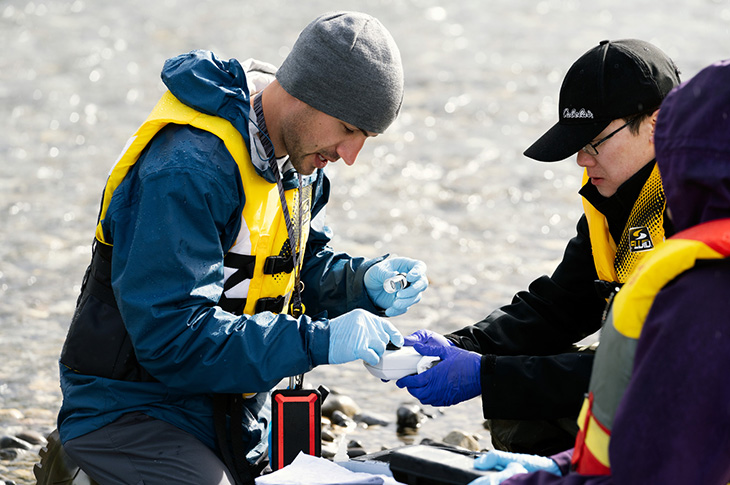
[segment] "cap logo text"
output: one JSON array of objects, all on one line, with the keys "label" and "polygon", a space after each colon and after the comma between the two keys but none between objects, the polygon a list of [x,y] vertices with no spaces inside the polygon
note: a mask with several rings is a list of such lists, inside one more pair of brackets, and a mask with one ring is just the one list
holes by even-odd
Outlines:
[{"label": "cap logo text", "polygon": [[572,109],[565,108],[563,111],[563,118],[566,119],[570,118],[573,119],[577,119],[581,118],[590,119],[594,118],[593,113],[589,110],[583,108],[579,110],[574,108]]}]

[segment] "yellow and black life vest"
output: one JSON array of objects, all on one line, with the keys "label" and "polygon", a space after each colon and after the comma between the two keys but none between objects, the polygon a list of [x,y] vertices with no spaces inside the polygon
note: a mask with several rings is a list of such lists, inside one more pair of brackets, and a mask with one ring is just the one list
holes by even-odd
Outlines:
[{"label": "yellow and black life vest", "polygon": [[[126,381],[156,381],[138,362],[111,288],[111,266],[113,246],[104,233],[102,224],[115,191],[152,138],[168,123],[186,124],[209,132],[219,137],[225,144],[238,166],[246,195],[240,230],[236,241],[224,258],[224,293],[219,303],[222,308],[236,314],[251,314],[263,311],[281,312],[286,309],[295,281],[289,239],[277,186],[258,175],[252,163],[243,137],[227,120],[201,113],[183,104],[167,91],[148,118],[131,138],[111,171],[104,191],[99,219],[96,230],[96,242],[91,264],[87,270],[81,292],[61,356],[62,364],[78,373]],[[295,213],[290,217],[298,222],[298,197],[302,197],[301,234],[295,234],[301,255],[308,239],[312,185],[299,190],[295,188],[284,191],[287,203]]]},{"label": "yellow and black life vest", "polygon": [[[583,205],[588,223],[595,266],[600,280],[624,284],[639,262],[659,243],[665,239],[663,218],[666,202],[658,167],[655,165],[648,179],[644,185],[632,209],[618,245],[610,234],[606,217],[583,197]],[[583,177],[583,186],[588,182],[587,170]]]},{"label": "yellow and black life vest", "polygon": [[601,344],[596,353],[588,395],[583,404],[578,420],[580,430],[578,434],[572,460],[578,473],[590,475],[610,475],[609,444],[615,413],[631,378],[636,348],[646,317],[658,292],[678,275],[691,268],[700,260],[710,260],[730,257],[730,218],[702,224],[681,232],[659,245],[650,258],[644,259],[614,298],[601,334]]},{"label": "yellow and black life vest", "polygon": [[[114,192],[154,135],[168,123],[185,124],[210,132],[220,138],[238,165],[246,196],[239,235],[234,245],[227,254],[224,261],[224,293],[220,303],[225,310],[238,314],[252,314],[267,310],[280,314],[286,307],[295,281],[287,230],[276,184],[268,182],[256,172],[242,136],[232,124],[223,118],[204,114],[180,102],[168,91],[162,97],[148,118],[131,138],[109,176],[104,192],[99,221],[96,230],[96,238],[101,244],[110,245],[103,232],[102,224]],[[308,237],[311,205],[311,184],[301,190],[302,204],[301,234],[296,234],[299,245],[298,253],[302,254]],[[294,213],[290,217],[298,221],[299,191],[295,188],[284,191],[288,205]]]}]

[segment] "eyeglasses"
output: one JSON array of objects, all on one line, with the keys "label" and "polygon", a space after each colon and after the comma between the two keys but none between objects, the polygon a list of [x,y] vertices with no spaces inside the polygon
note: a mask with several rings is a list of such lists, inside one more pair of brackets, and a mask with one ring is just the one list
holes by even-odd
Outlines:
[{"label": "eyeglasses", "polygon": [[637,118],[632,118],[626,122],[626,123],[595,143],[590,142],[581,149],[584,152],[592,156],[597,156],[599,153],[597,147],[612,137],[633,122]]}]

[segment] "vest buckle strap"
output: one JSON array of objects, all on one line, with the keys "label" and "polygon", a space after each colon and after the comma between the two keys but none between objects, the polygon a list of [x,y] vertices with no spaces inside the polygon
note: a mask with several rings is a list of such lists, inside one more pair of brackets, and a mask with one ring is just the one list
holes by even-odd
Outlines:
[{"label": "vest buckle strap", "polygon": [[256,301],[255,308],[255,313],[259,313],[267,311],[274,313],[281,313],[284,307],[285,301],[286,299],[283,295],[278,297],[269,297],[261,298]]},{"label": "vest buckle strap", "polygon": [[608,299],[620,289],[623,284],[611,281],[599,280],[594,280],[594,286],[598,294],[604,299]]},{"label": "vest buckle strap", "polygon": [[294,267],[293,258],[290,256],[270,256],[265,259],[263,269],[263,274],[271,275],[281,273],[291,273]]},{"label": "vest buckle strap", "polygon": [[224,293],[219,300],[218,304],[223,310],[236,315],[240,315],[244,314],[244,310],[246,305],[247,299],[245,298],[227,298]]}]

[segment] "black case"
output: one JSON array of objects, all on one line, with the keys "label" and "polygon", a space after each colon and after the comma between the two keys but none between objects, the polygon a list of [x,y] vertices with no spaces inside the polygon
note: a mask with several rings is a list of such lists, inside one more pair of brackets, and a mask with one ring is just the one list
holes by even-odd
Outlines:
[{"label": "black case", "polygon": [[300,451],[316,457],[321,457],[321,395],[319,391],[311,389],[285,389],[272,392],[272,406],[271,461],[270,466],[272,470],[277,470],[291,463]]},{"label": "black case", "polygon": [[495,471],[483,471],[473,468],[474,458],[481,453],[464,450],[448,449],[434,446],[420,445],[414,445],[395,449],[389,453],[388,459],[393,477],[398,481],[408,485],[465,485],[479,477],[496,473]]}]

